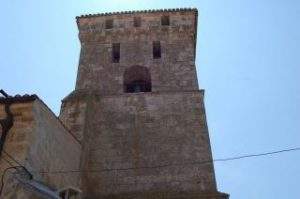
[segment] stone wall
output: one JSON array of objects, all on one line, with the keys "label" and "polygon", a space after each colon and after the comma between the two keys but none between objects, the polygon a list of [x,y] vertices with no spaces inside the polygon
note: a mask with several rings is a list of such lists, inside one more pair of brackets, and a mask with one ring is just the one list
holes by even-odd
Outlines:
[{"label": "stone wall", "polygon": [[83,188],[86,198],[94,198],[115,195],[126,194],[133,195],[138,193],[143,194],[173,194],[178,191],[190,193],[201,192],[216,192],[216,188],[213,165],[211,163],[205,164],[196,163],[212,159],[210,150],[209,137],[206,122],[202,90],[193,92],[162,92],[140,93],[104,96],[85,93],[72,94],[67,100],[71,105],[73,100],[89,101],[86,114],[86,127],[82,142],[85,143],[83,170],[93,171],[83,175]]},{"label": "stone wall", "polygon": [[[23,165],[28,166],[28,164],[26,164],[26,160],[30,144],[29,139],[30,134],[33,132],[34,126],[34,116],[32,110],[33,102],[28,102],[24,103],[15,103],[10,106],[11,111],[14,117],[14,124],[8,133],[5,143],[4,147],[4,151],[1,155],[0,170],[2,176],[6,168],[13,166],[20,166],[10,158],[5,152],[12,156],[16,160]],[[1,197],[8,199],[19,199],[28,197],[29,199],[30,194],[23,190],[22,186],[20,185],[13,179],[11,173],[15,170],[9,170],[4,177],[4,188]],[[0,119],[5,119],[6,117],[5,108],[4,104],[0,104]]]},{"label": "stone wall", "polygon": [[[35,101],[14,103],[10,106],[14,117],[14,124],[8,134],[5,144],[5,151],[17,160],[21,164],[25,166],[33,175],[34,179],[40,181],[54,190],[63,188],[69,186],[79,187],[80,184],[79,173],[55,173],[57,171],[62,171],[79,170],[81,150],[81,146],[72,134],[65,129],[63,125],[44,103],[37,99]],[[24,191],[21,185],[8,175],[5,179],[6,184],[2,196],[7,199],[16,199],[34,198],[33,192]],[[10,166],[3,158],[4,158],[10,161],[12,165],[17,166],[19,165],[11,159],[3,152],[0,164],[1,171]],[[5,118],[4,105],[0,103],[0,119]],[[42,173],[50,171],[54,173]]]},{"label": "stone wall", "polygon": [[[84,97],[80,99],[75,99],[71,101],[64,99],[62,104],[60,113],[59,117],[60,119],[66,126],[76,137],[76,138],[81,142],[83,138],[83,134],[85,126],[86,114],[87,101],[85,97]],[[70,97],[74,94],[70,94],[69,97]]]},{"label": "stone wall", "polygon": [[[81,169],[87,172],[82,173],[82,181],[83,199],[106,198],[126,198],[130,199],[161,198],[182,198],[223,199],[227,198],[227,194],[221,194],[217,191],[212,160],[209,137],[206,122],[203,98],[203,90],[199,91],[196,73],[195,60],[195,53],[197,29],[197,9],[182,9],[180,10],[130,12],[80,16],[77,20],[81,49],[76,86],[75,90],[62,101],[60,118],[76,136],[82,144]],[[139,80],[140,76],[144,83],[151,83],[152,88],[138,93],[129,93],[124,89],[128,79]],[[112,47],[114,43],[120,43],[120,60],[115,64],[112,59]],[[154,41],[160,41],[161,49],[161,58],[153,59],[152,49]],[[161,16],[170,16],[170,25],[161,25]],[[141,27],[133,27],[134,17],[141,17]],[[109,20],[113,20],[112,28],[106,29],[105,24]],[[197,164],[203,160],[206,164]]]},{"label": "stone wall", "polygon": [[[142,13],[102,16],[96,16],[88,18],[78,18],[79,37],[82,45],[78,71],[76,89],[88,89],[97,90],[103,94],[119,94],[123,93],[123,79],[124,71],[128,68],[135,65],[146,67],[150,70],[153,91],[188,90],[194,90],[198,89],[197,79],[195,69],[195,46],[197,10],[192,11],[170,12]],[[112,43],[120,43],[120,63],[112,63]],[[153,59],[152,50],[152,45],[153,41],[160,41],[161,45],[162,57],[159,59]],[[160,21],[162,15],[169,15],[170,19],[170,26],[161,26]],[[105,19],[114,19],[114,27],[111,29],[104,29]],[[141,27],[133,27],[133,20],[136,16],[141,17]]]},{"label": "stone wall", "polygon": [[[35,127],[34,132],[30,138],[31,140],[31,145],[29,149],[28,161],[32,168],[43,171],[70,171],[79,170],[81,151],[81,146],[77,139],[68,131],[54,114],[43,104],[39,101],[33,105],[33,110],[35,117]],[[66,186],[70,186],[79,187],[79,179],[80,173],[76,173],[68,172],[70,173],[46,174],[42,174],[41,178],[49,185],[56,188],[62,188]],[[37,151],[39,155],[35,155]]]}]

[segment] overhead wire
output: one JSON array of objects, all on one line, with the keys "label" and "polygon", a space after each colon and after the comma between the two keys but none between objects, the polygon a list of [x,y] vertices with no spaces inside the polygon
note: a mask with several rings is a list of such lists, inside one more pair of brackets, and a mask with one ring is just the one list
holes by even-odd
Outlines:
[{"label": "overhead wire", "polygon": [[4,170],[2,173],[1,177],[0,194],[0,198],[1,196],[3,191],[4,185],[5,184],[4,181],[5,175],[9,170],[14,169],[17,171],[18,171],[18,168],[22,168],[26,173],[29,177],[30,178],[32,178],[32,174],[27,170],[27,168],[18,161],[11,155],[3,149],[2,148],[2,152],[6,154],[9,158],[15,162],[18,166],[14,166],[11,162],[4,157],[2,156],[0,159],[1,160],[3,160],[7,162],[10,166],[5,169]]},{"label": "overhead wire", "polygon": [[[264,156],[269,156],[277,154],[291,152],[296,151],[300,151],[300,147],[293,147],[295,148],[290,148],[274,151],[262,153],[253,154],[249,154],[240,156],[236,156],[225,158],[221,158],[203,161],[199,161],[183,163],[175,164],[168,164],[152,166],[137,167],[119,168],[114,168],[95,170],[71,170],[49,171],[28,171],[25,166],[24,166],[12,156],[8,153],[6,151],[4,152],[8,157],[16,162],[19,166],[13,166],[6,168],[3,172],[1,177],[0,196],[1,197],[4,185],[4,181],[5,175],[9,170],[14,169],[18,171],[18,167],[24,169],[27,174],[28,174],[31,179],[32,177],[32,173],[49,174],[58,174],[71,173],[92,172],[100,172],[121,171],[132,170],[143,169],[147,169],[160,168],[172,166],[198,165],[205,164],[207,164],[215,162],[222,162],[233,161],[242,159],[259,157]],[[11,165],[12,165],[12,163],[2,156],[1,158]]]},{"label": "overhead wire", "polygon": [[5,182],[4,181],[5,175],[9,170],[13,169],[17,170],[17,168],[21,167],[19,166],[13,166],[6,168],[3,172],[1,178],[0,194],[0,198],[1,197],[3,190]]},{"label": "overhead wire", "polygon": [[11,166],[14,166],[10,161],[3,157],[0,159],[1,161],[2,159],[6,162]]},{"label": "overhead wire", "polygon": [[261,153],[256,154],[252,154],[240,156],[225,158],[215,159],[214,162],[219,162],[230,161],[242,159],[255,157],[266,156],[276,154],[282,153],[295,151],[299,151],[300,149],[300,147],[296,147],[294,148],[284,149],[276,151]]},{"label": "overhead wire", "polygon": [[[6,169],[13,168],[22,167],[28,174],[32,176],[31,172],[43,174],[48,174],[65,173],[86,172],[101,172],[118,171],[131,170],[142,169],[159,168],[171,166],[197,165],[206,164],[216,162],[224,162],[238,160],[247,158],[251,158],[263,156],[268,156],[276,154],[295,151],[299,151],[300,147],[293,147],[295,148],[291,148],[274,151],[262,153],[253,154],[249,154],[240,156],[236,156],[225,158],[221,158],[202,161],[189,162],[183,163],[172,164],[172,163],[160,165],[150,166],[137,167],[119,168],[111,168],[96,170],[71,170],[49,171],[33,171],[29,172],[25,166],[23,165],[18,161],[11,155],[3,149],[3,153],[4,153],[19,166],[13,166],[13,164],[5,158],[0,156],[0,158],[6,161],[11,167],[9,167]],[[0,93],[6,97],[8,97],[8,96],[1,88]],[[3,173],[2,175],[2,179],[3,177],[5,173]],[[5,169],[4,172],[6,171]]]},{"label": "overhead wire", "polygon": [[11,155],[3,149],[3,152],[12,160],[18,165],[25,168],[25,166],[23,165],[18,161]]},{"label": "overhead wire", "polygon": [[[295,148],[290,148],[274,151],[262,153],[253,154],[249,154],[240,156],[236,156],[225,158],[219,158],[210,160],[179,163],[172,163],[159,165],[149,166],[136,167],[120,168],[113,168],[90,170],[82,170],[78,169],[70,170],[45,171],[28,171],[27,168],[18,161],[11,155],[7,152],[8,151],[3,150],[4,153],[20,167],[21,167],[27,171],[30,176],[32,173],[49,174],[53,174],[70,173],[89,172],[93,173],[94,172],[102,172],[119,171],[134,170],[141,169],[145,169],[160,168],[172,166],[196,165],[206,164],[216,162],[224,162],[238,160],[247,158],[251,158],[263,156],[268,156],[281,153],[291,152],[296,151],[300,151],[300,147],[293,147]],[[13,164],[5,158],[1,157],[4,160],[13,168]]]},{"label": "overhead wire", "polygon": [[224,162],[238,160],[242,159],[258,157],[263,156],[268,156],[276,154],[289,152],[296,151],[300,151],[300,147],[294,147],[296,148],[291,148],[280,150],[262,153],[244,155],[240,156],[235,156],[227,158],[222,158],[210,160],[200,161],[191,162],[174,164],[167,164],[152,166],[137,167],[119,168],[113,168],[94,170],[69,170],[49,171],[33,171],[31,172],[36,172],[42,174],[56,174],[69,173],[88,172],[92,172],[90,173],[97,172],[102,172],[119,171],[134,170],[141,169],[145,169],[160,168],[172,166],[196,165],[206,164],[216,162]]},{"label": "overhead wire", "polygon": [[[7,156],[15,162],[21,167],[23,168],[31,174],[31,173],[50,174],[57,174],[70,173],[91,172],[91,173],[96,172],[100,172],[121,171],[131,170],[144,169],[151,169],[175,166],[196,165],[207,164],[215,162],[224,162],[237,160],[249,158],[259,157],[264,156],[268,156],[281,153],[291,152],[296,151],[300,151],[300,147],[294,147],[296,148],[291,148],[274,151],[262,153],[253,154],[249,154],[240,156],[236,156],[225,158],[212,159],[212,160],[199,161],[180,163],[172,163],[159,165],[149,166],[136,167],[118,168],[113,168],[89,170],[82,170],[78,169],[70,170],[45,171],[31,171],[29,172],[24,165],[23,165],[12,156],[8,153],[5,150],[4,152]],[[6,158],[2,157],[4,160],[12,166],[11,162],[9,162]]]}]

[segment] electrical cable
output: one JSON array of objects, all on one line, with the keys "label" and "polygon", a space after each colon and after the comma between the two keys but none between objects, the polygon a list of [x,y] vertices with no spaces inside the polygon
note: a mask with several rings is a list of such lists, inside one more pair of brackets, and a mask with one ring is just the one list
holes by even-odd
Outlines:
[{"label": "electrical cable", "polygon": [[25,166],[23,165],[18,161],[11,155],[8,153],[3,149],[3,152],[11,159],[17,164],[20,166],[25,168]]},{"label": "electrical cable", "polygon": [[[198,165],[211,163],[216,162],[224,162],[238,160],[248,158],[252,158],[262,156],[268,156],[272,155],[286,152],[299,151],[300,147],[294,147],[296,148],[291,148],[263,153],[254,154],[250,154],[239,156],[235,156],[227,158],[222,158],[203,161],[197,162],[191,162],[175,164],[170,163],[168,164],[152,166],[137,167],[121,168],[112,168],[97,170],[70,170],[62,171],[64,170],[58,171],[31,171],[33,172],[43,174],[69,173],[88,172],[101,172],[118,171],[131,170],[142,169],[159,168],[173,166],[194,165]],[[3,152],[12,160],[17,164],[20,166],[13,166],[13,164],[9,161],[3,157],[0,157],[4,160],[11,166],[4,170],[1,181],[3,181],[4,176],[7,169],[17,168],[20,167],[24,169],[28,175],[32,178],[32,174],[28,171],[24,165],[23,165],[12,156],[3,149]],[[1,89],[0,92],[3,96],[8,97],[8,94],[6,93]],[[0,195],[1,197],[2,188],[0,188]]]},{"label": "electrical cable", "polygon": [[[137,167],[121,168],[112,168],[97,170],[70,170],[50,171],[30,171],[34,173],[47,174],[55,174],[68,173],[89,172],[102,172],[119,171],[132,170],[141,169],[160,168],[164,167],[175,166],[194,165],[198,165],[211,163],[216,162],[224,162],[231,161],[248,158],[258,157],[263,156],[267,156],[282,153],[295,151],[299,151],[300,147],[294,147],[296,148],[292,148],[275,151],[263,153],[254,154],[250,154],[241,156],[237,156],[226,158],[220,158],[218,159],[194,162],[183,163],[177,164],[168,164],[152,166]],[[13,160],[21,167],[28,172],[28,174],[32,176],[30,172],[26,169],[27,168],[18,162],[18,161],[5,151],[4,152],[5,154]],[[11,165],[12,165],[8,160],[4,159],[6,161]]]},{"label": "electrical cable", "polygon": [[[1,177],[0,196],[1,197],[3,191],[4,185],[4,181],[5,175],[10,169],[14,169],[18,171],[18,168],[22,168],[28,175],[31,180],[33,177],[32,173],[49,174],[59,174],[70,173],[91,172],[100,172],[121,171],[141,169],[159,168],[173,166],[195,165],[197,165],[206,164],[216,162],[224,162],[237,160],[249,158],[254,158],[264,156],[268,156],[276,154],[291,152],[296,151],[300,151],[300,147],[296,147],[294,148],[290,148],[274,151],[262,153],[253,154],[249,154],[240,156],[235,156],[226,158],[222,158],[210,160],[194,162],[175,164],[168,164],[152,166],[137,167],[121,168],[116,168],[96,170],[75,170],[47,171],[33,171],[29,172],[26,168],[26,167],[21,164],[15,158],[5,151],[3,151],[7,156],[19,165],[20,166],[13,166],[6,168],[3,172]],[[2,156],[3,161],[4,160],[11,165],[13,164]]]},{"label": "electrical cable", "polygon": [[[224,162],[237,160],[241,159],[258,157],[263,156],[268,156],[276,154],[289,152],[296,151],[300,151],[300,147],[294,147],[296,148],[291,148],[275,151],[267,152],[265,153],[251,154],[240,156],[236,156],[227,158],[223,158],[211,160],[202,161],[198,162],[194,162],[175,164],[168,164],[153,166],[136,167],[108,169],[94,170],[75,170],[47,171],[40,171],[36,173],[45,174],[54,174],[69,173],[88,172],[103,172],[118,171],[131,170],[142,169],[159,168],[172,166],[176,166],[193,165],[198,165],[211,163],[216,162]],[[37,171],[33,171],[31,172],[35,172]]]},{"label": "electrical cable", "polygon": [[14,166],[11,162],[6,159],[7,158],[2,157],[0,160],[2,159],[10,165],[11,167]]},{"label": "electrical cable", "polygon": [[264,156],[265,156],[281,153],[296,151],[299,151],[300,149],[300,147],[296,147],[294,148],[285,149],[281,150],[275,151],[263,153],[256,154],[252,154],[240,156],[226,158],[216,159],[215,158],[214,162],[219,162],[230,161],[242,159],[255,157]]},{"label": "electrical cable", "polygon": [[20,167],[18,166],[11,166],[13,167],[9,167],[4,170],[1,177],[1,181],[0,192],[0,197],[1,197],[4,186],[4,180],[6,172],[7,172],[12,169],[18,170],[16,169]]}]

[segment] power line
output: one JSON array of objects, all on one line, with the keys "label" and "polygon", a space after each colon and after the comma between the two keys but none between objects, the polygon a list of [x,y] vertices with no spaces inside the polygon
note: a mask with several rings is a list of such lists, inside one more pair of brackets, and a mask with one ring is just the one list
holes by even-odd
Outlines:
[{"label": "power line", "polygon": [[1,180],[0,193],[0,197],[1,197],[4,186],[4,181],[5,175],[9,170],[14,169],[16,170],[20,167],[16,166],[12,166],[7,168],[3,171],[2,177],[1,175]]},{"label": "power line", "polygon": [[[196,165],[207,164],[215,162],[224,162],[238,160],[242,159],[258,157],[263,156],[268,156],[281,153],[291,152],[296,151],[300,151],[300,147],[296,147],[294,148],[290,148],[276,151],[266,152],[267,153],[250,154],[241,156],[237,156],[226,158],[221,158],[212,160],[200,161],[183,163],[173,164],[167,164],[151,166],[138,167],[118,168],[112,168],[96,170],[69,170],[49,171],[31,171],[32,173],[49,174],[57,174],[70,173],[91,172],[89,173],[97,172],[101,172],[122,171],[130,170],[143,169],[147,169],[160,168],[172,166]],[[4,152],[5,154],[13,160],[21,167],[27,170],[26,167],[19,163],[18,161],[5,151]],[[8,160],[2,157],[5,161],[12,165]]]},{"label": "power line", "polygon": [[[11,167],[14,166],[11,162],[6,159],[7,158],[2,157],[3,160],[8,163]],[[0,160],[1,160],[1,159],[0,158]]]},{"label": "power line", "polygon": [[216,162],[224,162],[238,160],[242,159],[258,157],[263,156],[270,156],[276,154],[290,152],[296,151],[300,151],[300,147],[294,147],[296,148],[291,148],[275,151],[267,152],[265,153],[251,154],[240,156],[236,156],[227,158],[223,158],[211,160],[184,163],[176,164],[168,164],[152,166],[137,167],[121,168],[112,168],[96,170],[75,170],[47,171],[38,171],[35,173],[46,174],[54,174],[71,173],[90,172],[90,173],[97,172],[101,172],[120,171],[132,170],[141,169],[145,169],[160,168],[172,166],[176,166],[193,165],[198,165],[211,163]]},{"label": "power line", "polygon": [[[3,148],[2,151],[4,153],[12,160],[18,165],[21,167],[25,168],[25,166],[23,165],[18,161],[11,155]],[[2,157],[6,162],[12,166],[13,166],[11,162],[10,162],[6,159],[5,158],[0,156],[0,160]],[[3,141],[0,140],[0,144],[4,144]]]},{"label": "power line", "polygon": [[11,159],[17,164],[21,167],[25,167],[24,168],[26,167],[23,165],[18,161],[11,155],[3,149],[3,152]]},{"label": "power line", "polygon": [[276,154],[282,153],[295,151],[299,151],[300,149],[300,147],[297,147],[293,148],[286,149],[275,151],[263,153],[256,154],[252,154],[240,156],[233,157],[220,159],[215,159],[214,162],[219,162],[230,161],[242,159],[256,157],[262,156],[266,156]]}]

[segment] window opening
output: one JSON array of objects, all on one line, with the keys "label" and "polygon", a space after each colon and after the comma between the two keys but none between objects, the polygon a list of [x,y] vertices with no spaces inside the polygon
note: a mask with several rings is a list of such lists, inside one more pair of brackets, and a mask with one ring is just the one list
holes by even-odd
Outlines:
[{"label": "window opening", "polygon": [[170,20],[169,16],[162,16],[161,19],[161,25],[165,26],[169,26],[170,24]]},{"label": "window opening", "polygon": [[112,29],[113,27],[113,19],[107,19],[105,22],[105,29]]},{"label": "window opening", "polygon": [[134,17],[134,27],[141,27],[141,17]]},{"label": "window opening", "polygon": [[119,63],[120,59],[120,43],[113,43],[112,48],[112,62],[115,63]]},{"label": "window opening", "polygon": [[160,41],[154,41],[153,44],[153,57],[154,59],[158,59],[161,58],[161,48]]},{"label": "window opening", "polygon": [[127,69],[125,70],[124,75],[124,92],[127,93],[132,93],[147,92],[151,92],[151,77],[148,68],[139,66],[134,66]]}]

